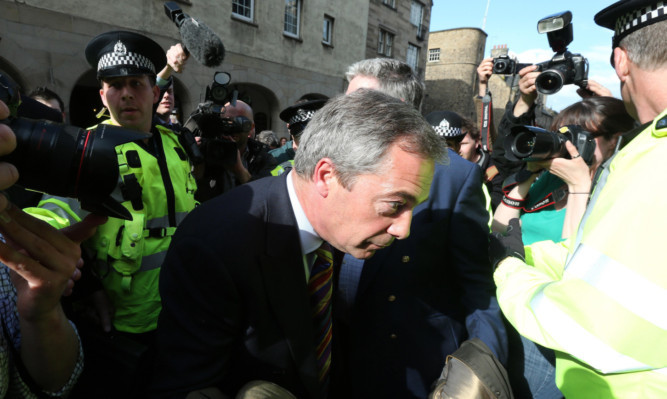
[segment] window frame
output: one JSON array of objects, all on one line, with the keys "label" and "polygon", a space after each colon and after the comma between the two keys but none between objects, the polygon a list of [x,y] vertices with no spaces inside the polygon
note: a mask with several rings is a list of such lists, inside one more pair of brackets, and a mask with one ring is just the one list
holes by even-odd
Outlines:
[{"label": "window frame", "polygon": [[[254,22],[254,1],[256,0],[232,0],[232,16],[239,19],[250,22]],[[249,17],[244,15],[245,14],[240,14],[236,12],[234,12],[234,8],[235,4],[238,7],[248,8],[249,10],[250,15]],[[244,1],[248,1],[250,5],[249,6],[238,4],[240,2],[246,2]]]},{"label": "window frame", "polygon": [[378,44],[377,53],[384,56],[388,57],[392,57],[393,53],[393,45],[395,37],[395,34],[383,28],[379,28],[378,35]]},{"label": "window frame", "polygon": [[[415,72],[418,70],[419,66],[419,55],[421,48],[411,43],[408,43],[408,46],[406,52],[406,63],[412,67]],[[410,54],[412,48],[415,52],[414,57],[414,66],[410,61]]]},{"label": "window frame", "polygon": [[396,8],[396,0],[383,0],[382,3],[387,6],[394,9]]},{"label": "window frame", "polygon": [[[335,18],[329,15],[325,14],[323,21],[323,32],[322,43],[329,46],[333,46],[333,37]],[[326,29],[327,25],[328,21],[328,30]],[[328,39],[326,34],[328,31]]]},{"label": "window frame", "polygon": [[[284,19],[283,30],[283,34],[290,37],[298,39],[300,38],[300,24],[301,14],[302,0],[285,0]],[[288,17],[287,10],[290,2],[296,2],[296,14],[295,18],[296,22],[294,25],[296,28],[296,33],[291,32],[286,29],[288,24],[287,17]],[[292,17],[292,15],[289,16]]]},{"label": "window frame", "polygon": [[[418,27],[418,28],[422,26],[424,14],[424,4],[419,1],[415,0],[412,0],[410,11],[410,23],[414,26]],[[421,8],[420,9],[419,21],[417,25],[413,20],[413,15],[415,15],[414,10],[415,6],[419,6]]]},{"label": "window frame", "polygon": [[[433,62],[440,61],[441,48],[432,48],[427,51],[429,51],[428,58],[428,62]],[[432,56],[437,56],[437,58]]]}]

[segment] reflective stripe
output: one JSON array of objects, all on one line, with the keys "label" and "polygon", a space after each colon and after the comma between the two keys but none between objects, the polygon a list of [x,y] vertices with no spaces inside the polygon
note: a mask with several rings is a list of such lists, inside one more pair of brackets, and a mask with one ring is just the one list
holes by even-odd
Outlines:
[{"label": "reflective stripe", "polygon": [[645,370],[650,370],[651,367],[618,352],[604,343],[581,326],[548,298],[544,295],[543,286],[531,301],[531,307],[538,318],[543,330],[551,333],[552,337],[558,337],[558,342],[565,353],[576,354],[578,358],[603,373],[623,372]]},{"label": "reflective stripe", "polygon": [[[170,227],[169,222],[168,216],[162,216],[164,217],[154,218],[147,221],[145,226],[147,229],[158,228],[166,228]],[[177,226],[181,224],[189,212],[177,212],[175,216]]]},{"label": "reflective stripe", "polygon": [[662,369],[657,369],[651,371],[659,374],[667,376],[667,368],[660,368]]},{"label": "reflective stripe", "polygon": [[604,293],[634,314],[663,329],[667,330],[667,313],[663,310],[667,300],[667,290],[655,284],[648,279],[586,244],[581,244],[577,249],[570,262],[566,265],[565,272],[566,276],[580,279]]},{"label": "reflective stripe", "polygon": [[166,251],[162,251],[154,254],[143,256],[141,260],[141,265],[138,272],[143,272],[152,270],[159,269],[162,265],[166,256]]}]

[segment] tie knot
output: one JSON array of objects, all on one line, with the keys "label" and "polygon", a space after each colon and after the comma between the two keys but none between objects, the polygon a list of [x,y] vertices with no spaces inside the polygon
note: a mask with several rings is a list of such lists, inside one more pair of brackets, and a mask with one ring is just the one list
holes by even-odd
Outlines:
[{"label": "tie knot", "polygon": [[324,241],[323,242],[316,250],[315,253],[317,257],[326,261],[329,263],[333,263],[333,248],[328,242]]}]

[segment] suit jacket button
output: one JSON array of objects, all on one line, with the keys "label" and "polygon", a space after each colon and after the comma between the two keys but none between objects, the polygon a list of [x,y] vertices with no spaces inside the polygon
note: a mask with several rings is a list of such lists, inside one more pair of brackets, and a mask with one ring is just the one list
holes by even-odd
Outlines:
[{"label": "suit jacket button", "polygon": [[402,262],[404,263],[408,263],[410,261],[410,257],[406,255],[407,256],[403,256],[402,258]]},{"label": "suit jacket button", "polygon": [[388,298],[389,303],[390,302],[394,302],[396,300],[396,296],[392,295],[391,294]]}]

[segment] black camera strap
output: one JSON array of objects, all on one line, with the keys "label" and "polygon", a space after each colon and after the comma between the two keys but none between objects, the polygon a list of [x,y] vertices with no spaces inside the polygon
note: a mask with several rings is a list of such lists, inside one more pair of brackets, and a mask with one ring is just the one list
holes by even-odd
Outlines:
[{"label": "black camera strap", "polygon": [[487,89],[487,92],[482,99],[482,112],[481,129],[482,148],[484,152],[491,152],[491,134],[490,123],[492,123],[493,118],[492,113],[493,109],[492,104],[492,98],[491,94]]}]

